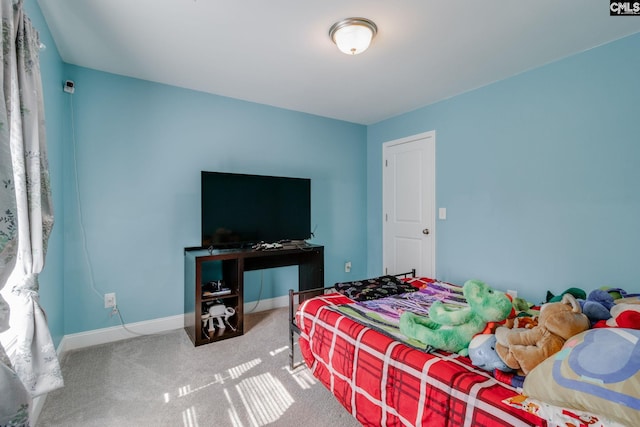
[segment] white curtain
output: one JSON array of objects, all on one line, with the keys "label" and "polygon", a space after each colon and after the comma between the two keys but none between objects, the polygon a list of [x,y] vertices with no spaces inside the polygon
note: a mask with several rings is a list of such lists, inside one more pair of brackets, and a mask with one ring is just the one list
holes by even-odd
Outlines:
[{"label": "white curtain", "polygon": [[0,289],[6,298],[0,297],[0,330],[2,337],[0,348],[0,426],[29,426],[28,414],[31,398],[62,386],[63,382],[57,357],[43,310],[39,305],[38,288],[38,276],[44,265],[47,243],[53,224],[53,214],[47,157],[42,89],[39,65],[39,37],[23,10],[23,0],[0,0],[0,9],[2,24],[2,63],[0,109]]}]

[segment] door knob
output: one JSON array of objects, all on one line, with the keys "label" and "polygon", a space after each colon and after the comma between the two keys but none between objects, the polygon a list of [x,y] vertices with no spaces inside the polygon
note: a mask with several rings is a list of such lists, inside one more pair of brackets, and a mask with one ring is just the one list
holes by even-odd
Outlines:
[{"label": "door knob", "polygon": [[430,229],[426,228],[422,230],[422,233],[426,235],[430,234],[429,233],[429,230]]}]

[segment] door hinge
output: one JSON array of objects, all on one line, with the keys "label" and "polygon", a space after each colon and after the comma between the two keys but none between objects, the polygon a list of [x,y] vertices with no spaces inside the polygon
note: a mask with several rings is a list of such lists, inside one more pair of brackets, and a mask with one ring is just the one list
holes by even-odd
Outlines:
[{"label": "door hinge", "polygon": [[389,160],[385,159],[385,167],[388,167],[388,161]]},{"label": "door hinge", "polygon": [[388,214],[385,214],[385,222],[388,222]]}]

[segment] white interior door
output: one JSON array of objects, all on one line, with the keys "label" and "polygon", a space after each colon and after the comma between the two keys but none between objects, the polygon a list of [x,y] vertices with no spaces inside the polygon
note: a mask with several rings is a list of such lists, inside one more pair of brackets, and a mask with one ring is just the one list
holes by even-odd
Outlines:
[{"label": "white interior door", "polygon": [[383,268],[385,274],[395,274],[408,271],[415,268],[418,276],[435,277],[435,130],[410,137],[383,143]]}]

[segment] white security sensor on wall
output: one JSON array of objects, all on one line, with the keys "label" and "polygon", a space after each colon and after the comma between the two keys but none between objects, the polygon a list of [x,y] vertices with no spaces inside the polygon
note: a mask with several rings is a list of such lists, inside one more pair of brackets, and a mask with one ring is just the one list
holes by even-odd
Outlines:
[{"label": "white security sensor on wall", "polygon": [[73,81],[69,80],[65,80],[63,88],[64,92],[68,93],[73,94],[75,89],[75,85]]}]

